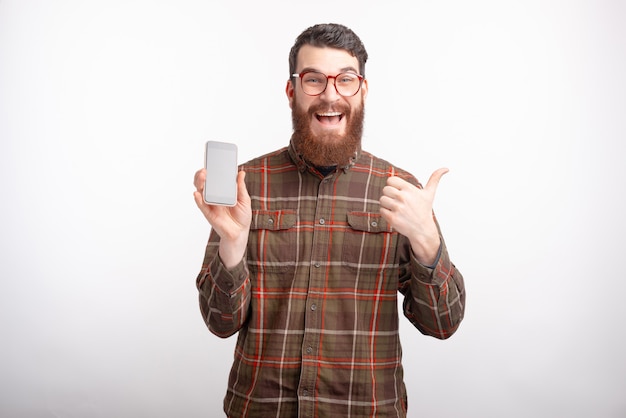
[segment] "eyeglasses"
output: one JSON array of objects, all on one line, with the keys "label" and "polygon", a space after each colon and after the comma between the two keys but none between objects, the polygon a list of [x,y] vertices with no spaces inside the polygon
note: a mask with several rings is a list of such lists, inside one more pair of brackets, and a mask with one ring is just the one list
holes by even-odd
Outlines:
[{"label": "eyeglasses", "polygon": [[292,77],[296,77],[300,79],[302,88],[305,94],[312,96],[317,96],[321,94],[327,89],[328,79],[334,78],[334,86],[338,94],[345,97],[350,97],[356,95],[361,88],[364,78],[363,76],[349,72],[341,73],[334,76],[327,76],[321,72],[313,71],[305,71],[298,74],[292,74]]}]

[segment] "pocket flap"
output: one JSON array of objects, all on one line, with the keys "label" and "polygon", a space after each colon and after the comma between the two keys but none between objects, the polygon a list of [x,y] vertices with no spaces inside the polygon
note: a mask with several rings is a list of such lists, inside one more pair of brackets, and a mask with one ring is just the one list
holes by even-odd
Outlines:
[{"label": "pocket flap", "polygon": [[274,230],[280,230],[289,229],[295,226],[297,217],[296,215],[296,211],[292,210],[264,211],[265,210],[253,210],[252,217],[251,229],[255,230],[259,229]]},{"label": "pocket flap", "polygon": [[388,232],[393,232],[392,228],[380,213],[364,212],[355,212],[348,212],[348,224],[355,230],[373,233]]}]

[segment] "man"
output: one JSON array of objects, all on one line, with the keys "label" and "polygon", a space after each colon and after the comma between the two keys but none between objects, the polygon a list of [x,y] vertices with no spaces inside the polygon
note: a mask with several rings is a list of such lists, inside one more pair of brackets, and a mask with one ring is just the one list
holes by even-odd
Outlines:
[{"label": "man", "polygon": [[209,330],[223,338],[239,332],[224,407],[228,417],[406,417],[407,399],[402,367],[397,297],[398,291],[404,296],[403,313],[421,333],[445,340],[454,333],[464,316],[465,294],[463,277],[450,260],[432,209],[436,188],[446,169],[435,170],[424,188],[408,173],[360,149],[364,109],[369,84],[364,77],[367,52],[357,35],[343,25],[323,24],[307,28],[296,40],[289,57],[290,75],[285,91],[292,111],[293,133],[289,146],[243,164],[237,177],[238,199],[235,207],[205,205],[202,196],[206,170],[199,170],[195,176],[195,201],[212,228],[201,271],[197,278],[201,311]]}]

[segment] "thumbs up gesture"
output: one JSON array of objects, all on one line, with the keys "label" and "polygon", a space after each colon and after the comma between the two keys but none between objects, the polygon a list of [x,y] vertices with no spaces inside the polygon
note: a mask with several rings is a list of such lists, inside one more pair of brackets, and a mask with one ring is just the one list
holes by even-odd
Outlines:
[{"label": "thumbs up gesture", "polygon": [[380,201],[380,213],[394,229],[409,239],[414,254],[419,262],[425,265],[432,265],[436,259],[440,244],[439,233],[433,215],[433,202],[441,177],[449,171],[447,168],[440,168],[432,173],[425,187],[421,189],[399,177],[389,177],[386,185],[383,189]]}]

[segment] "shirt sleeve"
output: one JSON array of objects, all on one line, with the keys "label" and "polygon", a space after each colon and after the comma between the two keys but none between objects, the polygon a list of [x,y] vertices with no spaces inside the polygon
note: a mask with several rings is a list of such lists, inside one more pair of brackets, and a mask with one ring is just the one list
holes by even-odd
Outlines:
[{"label": "shirt sleeve", "polygon": [[250,302],[250,284],[249,271],[243,258],[238,265],[231,269],[226,269],[218,254],[219,244],[219,237],[212,231],[207,245],[202,268],[196,279],[196,285],[199,292],[199,304],[204,321],[211,332],[220,337],[225,338],[234,334],[242,327],[247,318]]},{"label": "shirt sleeve", "polygon": [[460,272],[450,260],[443,237],[440,236],[441,243],[438,258],[435,264],[429,268],[419,263],[410,250],[409,268],[402,273],[400,279],[400,291],[404,296],[403,308],[404,314],[417,329],[424,334],[441,339],[447,339],[456,331],[464,316],[465,304],[465,293],[464,280]]}]

